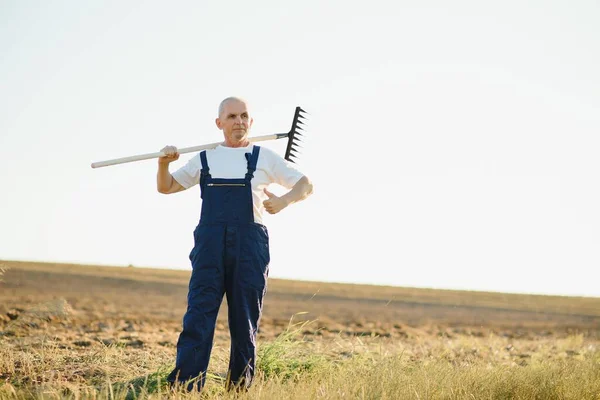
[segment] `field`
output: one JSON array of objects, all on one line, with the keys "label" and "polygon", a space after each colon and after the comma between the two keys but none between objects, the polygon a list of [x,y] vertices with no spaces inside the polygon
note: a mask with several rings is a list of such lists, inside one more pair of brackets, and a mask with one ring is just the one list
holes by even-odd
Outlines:
[{"label": "field", "polygon": [[[259,370],[256,381],[247,394],[226,393],[222,388],[229,352],[226,303],[221,307],[207,384],[199,398],[302,399],[600,399],[600,298],[584,298],[420,289],[291,281],[270,279],[259,336]],[[25,262],[0,261],[5,270],[0,287],[0,399],[53,398],[192,398],[184,392],[168,392],[163,380],[174,364],[175,347],[185,309],[189,271],[107,267]]]}]

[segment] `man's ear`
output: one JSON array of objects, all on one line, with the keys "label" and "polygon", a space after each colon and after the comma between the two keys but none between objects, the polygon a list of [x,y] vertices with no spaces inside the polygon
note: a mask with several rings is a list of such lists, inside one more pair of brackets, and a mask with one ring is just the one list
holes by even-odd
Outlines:
[{"label": "man's ear", "polygon": [[222,129],[222,125],[220,119],[221,118],[216,118],[215,121],[216,125],[220,130]]},{"label": "man's ear", "polygon": [[249,123],[249,129],[252,125],[253,123],[253,119],[251,116]]}]

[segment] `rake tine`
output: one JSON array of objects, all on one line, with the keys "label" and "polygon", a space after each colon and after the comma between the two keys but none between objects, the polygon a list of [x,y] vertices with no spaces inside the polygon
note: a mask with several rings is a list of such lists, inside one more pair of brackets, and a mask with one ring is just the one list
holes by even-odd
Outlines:
[{"label": "rake tine", "polygon": [[299,106],[297,106],[295,110],[292,126],[289,132],[288,137],[288,143],[285,155],[285,159],[291,162],[295,162],[298,157],[299,149],[302,148],[298,143],[302,141],[301,137],[305,134],[304,133],[306,122],[305,123],[306,118],[305,114],[309,114]]}]

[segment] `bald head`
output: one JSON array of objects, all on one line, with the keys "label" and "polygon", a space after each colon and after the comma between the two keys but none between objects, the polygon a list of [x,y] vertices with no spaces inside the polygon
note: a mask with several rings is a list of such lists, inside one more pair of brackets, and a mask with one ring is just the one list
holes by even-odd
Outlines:
[{"label": "bald head", "polygon": [[230,97],[223,99],[219,106],[218,111],[218,117],[222,117],[221,116],[227,104],[231,102],[237,102],[245,104],[247,108],[248,107],[248,103],[243,99],[239,97]]},{"label": "bald head", "polygon": [[244,147],[249,144],[248,135],[253,122],[246,101],[238,97],[228,97],[222,101],[218,108],[219,115],[215,121],[218,128],[223,131],[225,142],[225,146],[230,147]]}]

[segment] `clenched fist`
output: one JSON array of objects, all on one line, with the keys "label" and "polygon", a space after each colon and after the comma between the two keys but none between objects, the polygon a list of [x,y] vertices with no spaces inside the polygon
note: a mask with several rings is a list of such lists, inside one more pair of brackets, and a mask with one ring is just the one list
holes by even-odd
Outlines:
[{"label": "clenched fist", "polygon": [[179,156],[178,149],[174,146],[167,146],[162,149],[161,148],[161,152],[165,154],[165,156],[159,157],[159,164],[168,164],[174,161],[178,160]]}]

